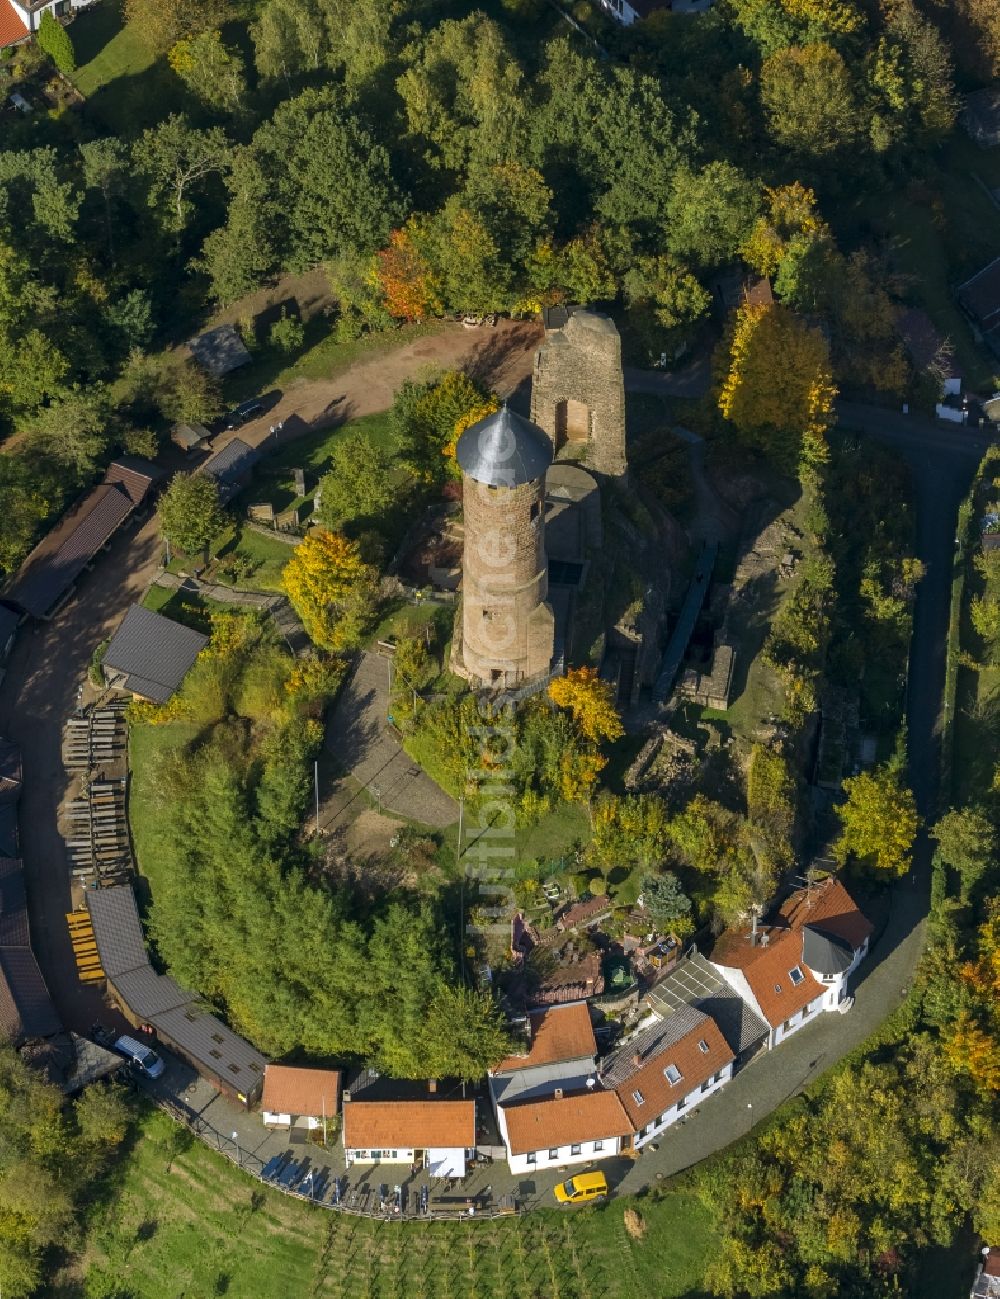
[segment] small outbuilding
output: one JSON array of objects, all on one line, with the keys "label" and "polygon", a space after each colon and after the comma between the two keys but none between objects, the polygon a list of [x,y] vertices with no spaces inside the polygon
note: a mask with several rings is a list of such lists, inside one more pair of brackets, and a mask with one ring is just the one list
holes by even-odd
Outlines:
[{"label": "small outbuilding", "polygon": [[174,693],[208,642],[207,636],[140,605],[134,605],[127,613],[105,652],[102,666],[108,686],[128,691],[137,697],[164,704]]},{"label": "small outbuilding", "polygon": [[194,358],[203,368],[216,377],[220,377],[251,362],[252,357],[242,340],[235,326],[227,324],[219,326],[189,340],[188,346]]},{"label": "small outbuilding", "polygon": [[263,1123],[269,1127],[299,1127],[311,1130],[321,1128],[339,1113],[342,1076],[339,1071],[268,1064],[265,1070],[261,1106]]},{"label": "small outbuilding", "polygon": [[957,288],[958,302],[976,329],[980,331],[986,343],[995,352],[1000,353],[1000,257],[996,259]]},{"label": "small outbuilding", "polygon": [[177,423],[172,427],[170,436],[173,443],[189,454],[203,451],[208,449],[211,437],[210,431],[203,425],[199,423]]},{"label": "small outbuilding", "polygon": [[250,484],[254,468],[260,457],[260,450],[251,447],[240,438],[233,438],[201,465],[197,472],[205,474],[215,479],[218,485],[220,502],[225,505]]}]

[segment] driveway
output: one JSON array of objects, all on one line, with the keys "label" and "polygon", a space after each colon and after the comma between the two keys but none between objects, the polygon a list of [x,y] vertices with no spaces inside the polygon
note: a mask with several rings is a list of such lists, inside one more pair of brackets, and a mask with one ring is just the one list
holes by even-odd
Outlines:
[{"label": "driveway", "polygon": [[320,809],[320,822],[324,829],[335,829],[345,817],[355,815],[358,807],[368,807],[367,795],[377,800],[381,810],[396,813],[408,819],[439,828],[453,824],[458,819],[458,805],[403,750],[388,722],[390,660],[373,653],[361,654],[343,690],[327,728],[325,747],[334,765],[350,775],[337,781]]}]

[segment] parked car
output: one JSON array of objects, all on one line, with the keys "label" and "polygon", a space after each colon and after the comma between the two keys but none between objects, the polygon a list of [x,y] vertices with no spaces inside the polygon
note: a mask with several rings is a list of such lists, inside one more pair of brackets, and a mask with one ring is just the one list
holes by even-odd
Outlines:
[{"label": "parked car", "polygon": [[162,1059],[154,1052],[135,1039],[123,1034],[114,1042],[114,1049],[126,1058],[141,1072],[146,1076],[152,1079],[160,1077],[165,1071],[165,1065]]},{"label": "parked car", "polygon": [[554,1187],[554,1194],[557,1201],[566,1204],[587,1202],[608,1196],[608,1185],[604,1174],[600,1172],[580,1174]]},{"label": "parked car", "polygon": [[265,413],[264,404],[258,399],[251,399],[242,403],[231,411],[226,417],[226,430],[234,431],[242,427],[247,423],[259,417]]}]

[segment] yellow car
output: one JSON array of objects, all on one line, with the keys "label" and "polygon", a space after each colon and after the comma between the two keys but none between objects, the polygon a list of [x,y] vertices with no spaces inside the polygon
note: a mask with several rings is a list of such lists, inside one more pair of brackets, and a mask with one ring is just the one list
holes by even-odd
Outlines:
[{"label": "yellow car", "polygon": [[600,1172],[591,1173],[583,1173],[558,1185],[554,1189],[555,1198],[560,1203],[568,1204],[586,1202],[608,1196],[608,1185],[604,1174]]}]

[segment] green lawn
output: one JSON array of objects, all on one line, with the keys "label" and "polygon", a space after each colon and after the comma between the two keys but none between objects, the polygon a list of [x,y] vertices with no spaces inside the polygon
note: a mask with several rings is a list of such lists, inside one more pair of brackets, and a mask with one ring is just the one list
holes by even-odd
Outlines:
[{"label": "green lawn", "polygon": [[[648,1227],[644,1240],[632,1241],[623,1227],[625,1200],[594,1208],[532,1213],[522,1218],[433,1224],[374,1223],[307,1206],[256,1183],[157,1113],[144,1118],[133,1150],[118,1172],[118,1186],[90,1210],[83,1265],[87,1295],[127,1294],[133,1299],[167,1299],[228,1295],[235,1299],[271,1299],[278,1294],[353,1299],[400,1296],[447,1296],[452,1299],[628,1299],[641,1294],[671,1299],[697,1294],[717,1237],[710,1213],[692,1194],[676,1191],[634,1202]],[[58,1299],[81,1293],[69,1281],[48,1291]]]},{"label": "green lawn", "polygon": [[142,603],[146,608],[200,631],[207,633],[210,628],[209,613],[233,607],[196,593],[180,591],[153,585],[144,597]]},{"label": "green lawn", "polygon": [[180,106],[183,98],[183,87],[165,61],[156,58],[140,38],[137,30],[123,23],[118,0],[103,0],[77,16],[69,29],[79,65],[71,80],[87,99],[86,112],[115,133],[127,137],[134,136]]},{"label": "green lawn", "polygon": [[382,351],[395,350],[409,342],[443,328],[440,322],[409,325],[364,335],[356,339],[339,339],[334,324],[325,316],[317,316],[306,322],[306,344],[293,360],[266,345],[266,336],[259,339],[261,345],[252,362],[227,376],[223,384],[226,401],[234,404],[272,388],[284,391],[297,380],[324,380],[332,378],[359,360],[376,357]]}]

